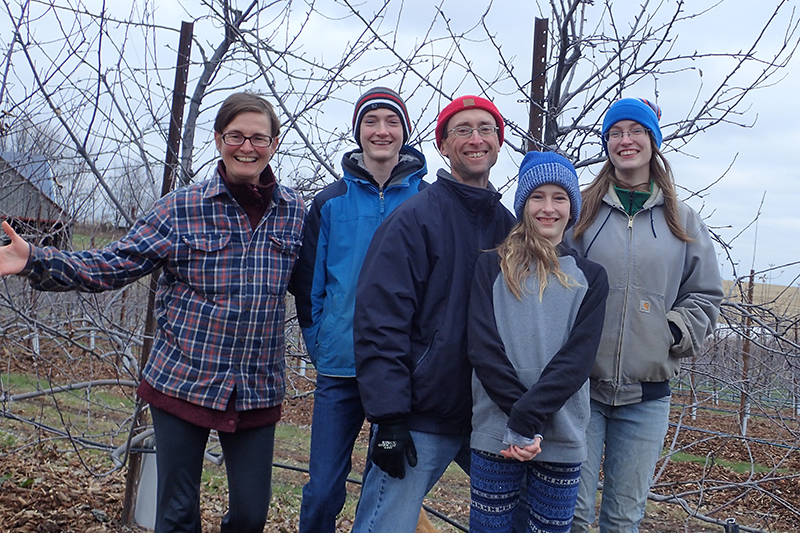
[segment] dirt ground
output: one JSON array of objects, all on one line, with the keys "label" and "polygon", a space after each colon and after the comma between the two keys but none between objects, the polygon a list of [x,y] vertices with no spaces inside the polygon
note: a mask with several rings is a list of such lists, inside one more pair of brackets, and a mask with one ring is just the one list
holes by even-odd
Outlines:
[{"label": "dirt ground", "polygon": [[[763,420],[752,419],[748,431],[749,441],[702,432],[685,427],[735,433],[735,421],[730,416],[703,411],[695,420],[681,419],[682,427],[673,443],[675,427],[671,428],[665,444],[689,454],[705,458],[705,463],[669,461],[653,491],[665,496],[684,493],[684,505],[649,502],[647,516],[640,529],[641,533],[722,532],[723,526],[689,518],[687,511],[700,512],[720,521],[732,516],[740,524],[749,524],[758,530],[784,533],[800,531],[800,517],[778,504],[777,499],[783,499],[796,509],[800,506],[800,452],[769,446],[760,441],[797,442],[797,423],[790,427],[790,435]],[[44,432],[36,445],[9,453],[0,447],[0,533],[123,532],[142,532],[146,530],[120,525],[124,484],[124,470],[99,477],[91,473],[107,471],[87,462],[92,456],[85,454],[78,455],[65,450],[63,441],[50,441]],[[455,468],[439,483],[426,504],[463,525],[468,523],[469,490],[467,477]],[[267,532],[282,533],[296,531],[299,508],[298,490],[281,493],[274,490]],[[292,425],[305,431],[310,427],[313,395],[304,395],[311,385],[301,385],[292,391],[293,399],[286,399],[282,424]],[[204,533],[219,532],[219,520],[226,507],[223,491],[203,495]],[[290,445],[276,451],[276,462],[303,466],[307,459],[306,448]],[[305,473],[275,468],[275,484],[299,487],[305,482]],[[775,466],[775,473],[737,473],[723,465],[725,461]],[[338,530],[342,532],[350,531],[352,515],[345,512],[341,517]],[[432,516],[432,521],[441,532],[459,531]],[[359,452],[354,458],[354,469],[360,472],[365,459]],[[358,485],[349,487],[351,502],[358,497]],[[360,446],[367,444],[365,431],[360,438]],[[747,491],[733,483],[749,483]],[[676,411],[673,422],[680,422]]]}]

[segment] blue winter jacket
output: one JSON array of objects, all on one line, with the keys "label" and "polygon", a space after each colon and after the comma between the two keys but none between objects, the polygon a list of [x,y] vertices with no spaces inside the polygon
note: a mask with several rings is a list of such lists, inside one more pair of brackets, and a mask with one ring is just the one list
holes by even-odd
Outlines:
[{"label": "blue winter jacket", "polygon": [[363,166],[363,153],[360,149],[344,154],[342,161],[343,177],[325,188],[315,196],[307,217],[303,241],[293,280],[298,318],[309,354],[319,374],[337,377],[355,377],[355,370],[352,329],[357,279],[369,244],[377,228],[396,207],[427,185],[422,179],[427,171],[426,162],[422,153],[406,145],[400,150],[400,159],[382,190]]}]

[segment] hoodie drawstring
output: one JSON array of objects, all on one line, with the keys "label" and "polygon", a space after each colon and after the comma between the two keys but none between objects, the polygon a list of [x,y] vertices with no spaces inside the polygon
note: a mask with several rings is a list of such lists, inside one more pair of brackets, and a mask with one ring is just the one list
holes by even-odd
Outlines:
[{"label": "hoodie drawstring", "polygon": [[585,251],[583,255],[584,258],[588,258],[588,254],[592,246],[602,230],[609,219],[613,210],[614,209],[609,209],[608,213],[602,224],[590,242]]},{"label": "hoodie drawstring", "polygon": [[648,210],[650,214],[650,220],[651,228],[654,238],[657,238],[656,230],[655,230],[653,214],[653,208],[649,209]]}]

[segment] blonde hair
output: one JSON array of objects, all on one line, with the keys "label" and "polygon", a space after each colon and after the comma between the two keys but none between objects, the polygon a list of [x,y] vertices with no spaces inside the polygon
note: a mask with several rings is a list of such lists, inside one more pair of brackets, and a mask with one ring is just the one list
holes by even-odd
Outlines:
[{"label": "blonde hair", "polygon": [[548,283],[548,274],[553,274],[561,284],[567,287],[574,285],[572,279],[561,270],[556,246],[538,232],[534,224],[534,218],[527,210],[523,208],[523,220],[514,227],[506,238],[497,248],[497,252],[500,258],[500,265],[508,288],[520,301],[527,290],[526,279],[533,274],[534,267],[539,284],[539,301],[543,298],[543,293]]},{"label": "blonde hair", "polygon": [[[684,242],[693,241],[681,223],[678,211],[679,202],[671,168],[668,162],[658,148],[651,134],[650,138],[652,154],[649,165],[649,171],[650,179],[662,190],[664,197],[665,217],[667,225],[674,236]],[[580,237],[593,223],[598,213],[603,198],[611,185],[626,187],[617,180],[614,166],[609,157],[596,177],[582,192],[582,208],[580,217],[573,230],[574,239]]]}]

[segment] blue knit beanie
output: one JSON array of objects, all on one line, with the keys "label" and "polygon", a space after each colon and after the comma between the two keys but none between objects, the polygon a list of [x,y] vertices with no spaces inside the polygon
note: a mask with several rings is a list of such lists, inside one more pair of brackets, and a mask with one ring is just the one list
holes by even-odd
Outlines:
[{"label": "blue knit beanie", "polygon": [[605,139],[605,135],[613,125],[622,120],[631,120],[636,122],[649,129],[658,148],[660,148],[662,141],[662,133],[660,129],[659,122],[661,115],[661,110],[658,105],[645,99],[633,98],[624,98],[613,103],[607,111],[603,120],[602,129],[602,141],[605,152],[608,153],[607,143]]},{"label": "blue knit beanie", "polygon": [[577,174],[572,164],[564,157],[554,152],[545,152],[531,151],[526,154],[520,166],[517,188],[514,201],[514,208],[518,221],[522,221],[524,209],[528,198],[535,189],[544,184],[554,184],[562,187],[567,192],[570,199],[570,219],[567,224],[567,229],[574,225],[579,216],[581,207],[581,196]]}]

